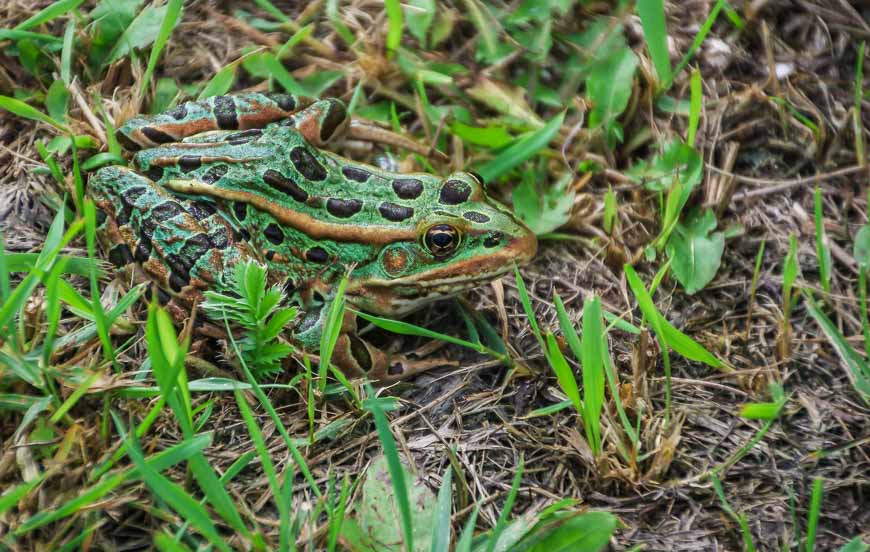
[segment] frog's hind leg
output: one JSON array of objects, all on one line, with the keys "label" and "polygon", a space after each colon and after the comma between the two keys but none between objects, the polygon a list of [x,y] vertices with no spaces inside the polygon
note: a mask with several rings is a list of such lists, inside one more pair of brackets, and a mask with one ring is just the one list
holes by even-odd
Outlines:
[{"label": "frog's hind leg", "polygon": [[116,134],[118,140],[129,152],[166,143],[179,142],[188,137],[206,132],[221,130],[242,130],[263,128],[269,123],[288,118],[294,113],[315,103],[311,98],[289,94],[266,94],[253,92],[235,95],[215,96],[204,100],[183,103],[171,110],[158,115],[137,117],[128,121],[119,128]]},{"label": "frog's hind leg", "polygon": [[222,290],[226,288],[225,276],[240,259],[252,256],[249,248],[212,204],[205,201],[193,201],[177,198],[147,178],[130,169],[122,167],[106,167],[97,172],[90,180],[89,189],[103,215],[98,229],[109,250],[109,260],[134,272],[138,266],[165,292],[187,305],[200,301],[204,289]]},{"label": "frog's hind leg", "polygon": [[308,142],[317,147],[321,147],[344,138],[349,138],[399,147],[424,155],[435,154],[446,157],[444,154],[430,147],[420,144],[404,135],[393,132],[359,120],[352,120],[344,103],[337,99],[319,100],[280,123],[295,126]]}]

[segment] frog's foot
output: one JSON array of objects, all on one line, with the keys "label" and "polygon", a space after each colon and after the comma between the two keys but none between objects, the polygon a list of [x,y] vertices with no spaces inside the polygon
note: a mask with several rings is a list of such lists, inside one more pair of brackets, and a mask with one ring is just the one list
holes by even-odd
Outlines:
[{"label": "frog's foot", "polygon": [[332,362],[345,374],[352,377],[364,377],[382,383],[388,383],[403,380],[431,369],[446,366],[458,366],[457,362],[442,358],[414,358],[404,355],[386,352],[374,346],[355,335],[345,333],[339,336],[333,354]]}]

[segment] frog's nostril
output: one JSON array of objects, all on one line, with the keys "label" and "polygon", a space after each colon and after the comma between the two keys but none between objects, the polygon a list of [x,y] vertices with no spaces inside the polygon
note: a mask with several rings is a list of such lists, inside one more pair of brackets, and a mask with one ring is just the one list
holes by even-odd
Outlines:
[{"label": "frog's nostril", "polygon": [[485,239],[483,243],[484,247],[489,248],[498,246],[501,242],[503,235],[501,232],[491,232]]}]

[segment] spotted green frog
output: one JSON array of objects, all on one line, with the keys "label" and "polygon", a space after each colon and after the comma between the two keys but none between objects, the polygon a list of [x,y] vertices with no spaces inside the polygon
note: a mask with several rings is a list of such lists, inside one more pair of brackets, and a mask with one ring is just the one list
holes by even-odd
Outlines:
[{"label": "spotted green frog", "polygon": [[[236,264],[251,259],[266,267],[270,283],[280,283],[304,313],[291,328],[295,341],[314,353],[339,280],[348,273],[346,299],[351,308],[393,318],[494,279],[534,257],[536,236],[503,205],[487,196],[480,178],[471,172],[457,172],[445,178],[423,173],[400,174],[350,160],[325,149],[332,142],[355,133],[344,104],[336,99],[315,100],[286,94],[245,93],[186,103],[160,115],[132,119],[118,129],[117,138],[125,148],[134,152],[131,167],[107,166],[93,175],[88,185],[100,211],[99,232],[112,262],[156,282],[160,296],[177,318],[184,318],[206,290],[227,291]],[[354,315],[346,315],[332,361],[346,373],[390,381],[418,371],[406,358],[385,354],[357,336]],[[401,143],[374,133],[373,140]]]}]

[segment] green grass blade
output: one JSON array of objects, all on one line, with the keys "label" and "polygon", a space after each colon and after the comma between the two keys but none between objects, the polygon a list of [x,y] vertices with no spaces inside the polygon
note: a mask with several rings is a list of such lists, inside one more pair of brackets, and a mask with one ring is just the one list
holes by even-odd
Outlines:
[{"label": "green grass blade", "polygon": [[230,552],[230,548],[217,530],[207,510],[201,505],[182,487],[171,481],[147,463],[145,458],[134,435],[126,433],[120,419],[112,413],[119,431],[125,440],[127,453],[137,468],[143,480],[151,491],[165,502],[200,533],[207,538],[212,545],[223,552]]},{"label": "green grass blade", "polygon": [[703,92],[700,71],[696,70],[692,72],[690,83],[690,105],[688,131],[686,143],[690,146],[694,146],[695,139],[700,120],[702,108]]},{"label": "green grass blade", "polygon": [[594,296],[584,302],[582,339],[581,344],[582,348],[583,388],[583,401],[584,407],[583,414],[587,436],[593,452],[597,456],[601,451],[600,419],[604,401],[605,386],[603,350],[602,346],[605,338],[602,323],[600,297]]},{"label": "green grass blade", "polygon": [[571,401],[577,411],[578,415],[582,416],[584,411],[582,402],[579,393],[579,387],[573,372],[567,362],[559,347],[554,335],[551,333],[547,333],[546,338],[547,345],[546,354],[548,362],[556,375],[559,385]]},{"label": "green grass blade", "polygon": [[441,486],[438,492],[434,531],[432,541],[431,552],[449,552],[450,548],[452,481],[452,469],[448,466],[442,480]]},{"label": "green grass blade", "polygon": [[381,328],[397,334],[415,336],[436,339],[464,347],[483,353],[490,352],[487,348],[481,344],[472,342],[437,332],[405,322],[376,316],[358,311],[352,311],[359,317]]},{"label": "green grass blade", "polygon": [[47,472],[42,472],[35,478],[29,481],[18,484],[9,488],[0,495],[0,515],[2,515],[11,508],[17,504],[20,500],[26,496],[41,483],[45,478]]},{"label": "green grass blade", "polygon": [[752,552],[756,551],[750,530],[745,515],[739,514],[735,512],[727,501],[719,478],[714,475],[711,479],[715,493],[719,499],[723,510],[733,519],[737,522],[740,527],[745,551]]},{"label": "green grass blade", "polygon": [[456,546],[455,552],[471,552],[477,518],[479,513],[480,505],[477,504],[468,518]]},{"label": "green grass blade", "polygon": [[345,274],[340,282],[330,305],[326,320],[321,334],[320,347],[320,364],[318,370],[318,389],[321,394],[325,389],[327,381],[326,375],[331,363],[331,359],[335,346],[340,335],[344,317],[345,306],[344,293],[348,283],[348,274]]},{"label": "green grass blade", "polygon": [[[371,412],[384,452],[387,461],[396,500],[401,518],[402,528],[404,536],[404,547],[407,552],[414,551],[413,540],[413,520],[407,485],[398,450],[390,428],[388,419],[378,399],[364,401],[364,407]],[[373,390],[369,396],[374,396]]]},{"label": "green grass blade", "polygon": [[821,189],[817,186],[814,192],[814,217],[817,258],[820,282],[823,289],[826,293],[830,293],[831,289],[831,284],[830,280],[831,276],[832,258],[831,250],[828,241],[824,227],[824,218],[822,202]]},{"label": "green grass blade", "polygon": [[20,117],[44,123],[50,125],[64,133],[70,131],[65,125],[24,102],[7,96],[0,95],[0,108],[4,109]]},{"label": "green grass blade", "polygon": [[669,88],[673,79],[670,63],[667,42],[668,35],[663,0],[640,0],[637,5],[637,10],[640,18],[646,44],[648,49],[659,80],[659,88],[663,90]]},{"label": "green grass blade", "polygon": [[827,316],[809,294],[805,294],[804,297],[808,312],[814,318],[837,353],[846,368],[846,374],[858,394],[866,404],[870,405],[870,364],[857,353],[837,327]]},{"label": "green grass blade", "polygon": [[[688,64],[698,49],[704,42],[723,7],[727,6],[727,0],[718,0],[708,15],[695,37],[692,44],[673,72],[674,75],[679,75]],[[692,140],[688,142],[692,145]]]},{"label": "green grass blade", "polygon": [[540,129],[520,137],[511,145],[506,148],[493,159],[482,166],[478,171],[484,180],[490,182],[526,161],[543,149],[554,139],[562,125],[566,112],[563,111]]},{"label": "green grass blade", "polygon": [[807,530],[805,548],[805,552],[813,552],[815,545],[819,516],[820,516],[824,481],[822,477],[816,476],[813,481],[812,491],[807,521]]},{"label": "green grass blade", "polygon": [[77,8],[84,0],[56,0],[26,20],[15,27],[14,30],[19,31],[25,31],[32,28],[52,20],[64,14]]},{"label": "green grass blade", "polygon": [[385,43],[388,56],[391,57],[395,54],[400,44],[403,32],[404,23],[402,10],[399,0],[384,0],[384,4],[388,22],[388,29]]},{"label": "green grass blade", "polygon": [[182,0],[168,0],[167,8],[150,53],[146,70],[142,78],[142,82],[140,88],[140,95],[144,94],[148,87],[161,54],[167,43],[174,29],[181,18],[183,4]]},{"label": "green grass blade", "polygon": [[502,510],[495,526],[490,535],[487,543],[486,552],[494,552],[499,539],[507,524],[516,496],[518,492],[524,468],[524,458],[522,453],[519,458],[519,462],[512,483],[511,487]]}]

